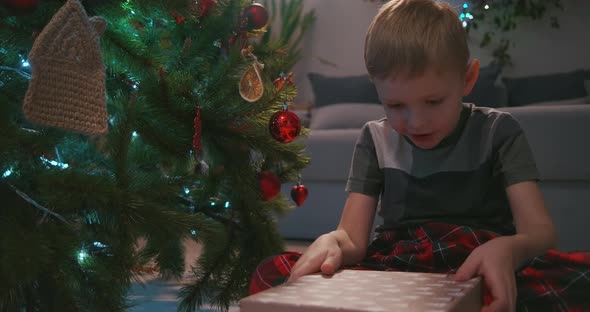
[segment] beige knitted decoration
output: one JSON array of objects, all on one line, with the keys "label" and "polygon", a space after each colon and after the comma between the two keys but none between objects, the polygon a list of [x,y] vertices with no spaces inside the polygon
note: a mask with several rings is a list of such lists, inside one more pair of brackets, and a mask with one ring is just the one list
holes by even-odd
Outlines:
[{"label": "beige knitted decoration", "polygon": [[57,12],[36,39],[29,55],[29,60],[32,70],[32,75],[24,101],[23,109],[26,117],[32,122],[47,126],[56,127],[88,134],[105,134],[108,130],[108,120],[106,108],[105,79],[105,70],[100,49],[99,38],[106,28],[105,20],[97,16],[89,19],[79,0],[69,0]]}]

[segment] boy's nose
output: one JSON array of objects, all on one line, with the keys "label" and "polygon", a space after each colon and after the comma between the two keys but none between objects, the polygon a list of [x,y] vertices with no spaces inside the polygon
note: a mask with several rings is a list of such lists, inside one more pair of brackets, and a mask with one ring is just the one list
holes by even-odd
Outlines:
[{"label": "boy's nose", "polygon": [[415,132],[418,133],[428,125],[427,118],[422,114],[412,113],[408,113],[408,127],[411,132]]}]

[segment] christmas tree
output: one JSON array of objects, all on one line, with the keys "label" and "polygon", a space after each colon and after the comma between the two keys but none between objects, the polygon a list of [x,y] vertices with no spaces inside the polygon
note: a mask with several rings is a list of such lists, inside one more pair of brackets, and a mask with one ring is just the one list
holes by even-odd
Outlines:
[{"label": "christmas tree", "polygon": [[306,134],[295,114],[285,109],[296,94],[289,71],[297,60],[296,47],[287,40],[310,24],[314,16],[301,14],[301,1],[284,2],[283,16],[295,12],[287,22],[289,27],[275,40],[264,34],[272,16],[262,4],[235,0],[0,0],[0,227],[0,311],[122,311],[129,307],[127,289],[140,275],[156,272],[164,277],[180,277],[184,271],[184,240],[197,240],[205,249],[194,266],[192,282],[180,292],[180,309],[190,312],[206,302],[223,309],[246,294],[251,273],[262,258],[283,251],[283,242],[275,227],[275,217],[292,207],[292,201],[279,193],[280,183],[299,180],[299,171],[309,162],[295,137]]}]

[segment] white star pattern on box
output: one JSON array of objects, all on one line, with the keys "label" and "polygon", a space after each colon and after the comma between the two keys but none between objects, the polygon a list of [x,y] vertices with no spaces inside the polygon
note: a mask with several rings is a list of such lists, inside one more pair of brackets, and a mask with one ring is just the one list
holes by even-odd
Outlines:
[{"label": "white star pattern on box", "polygon": [[399,310],[419,312],[478,311],[482,303],[481,278],[475,278],[465,282],[456,282],[445,274],[396,272],[388,272],[353,270],[343,270],[331,277],[327,277],[317,274],[304,276],[289,284],[284,284],[245,298],[240,301],[240,312],[264,312],[269,311],[278,312],[287,311],[291,312],[306,311],[360,311],[364,312],[391,311]]}]

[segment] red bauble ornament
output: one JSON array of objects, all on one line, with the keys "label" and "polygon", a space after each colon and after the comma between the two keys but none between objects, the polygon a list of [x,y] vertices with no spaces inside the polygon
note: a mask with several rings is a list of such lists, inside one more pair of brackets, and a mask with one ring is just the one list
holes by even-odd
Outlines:
[{"label": "red bauble ornament", "polygon": [[303,184],[297,183],[297,185],[293,186],[291,190],[291,196],[297,205],[297,206],[301,206],[306,199],[308,195],[308,189]]},{"label": "red bauble ornament", "polygon": [[262,171],[258,176],[261,192],[261,196],[263,200],[267,201],[272,199],[278,195],[280,191],[281,183],[278,177],[273,173],[269,171]]},{"label": "red bauble ornament", "polygon": [[301,122],[298,116],[294,113],[290,111],[286,110],[281,111],[277,112],[271,117],[269,125],[269,129],[272,136],[277,140],[281,142],[286,143],[293,141],[299,134],[301,130]]},{"label": "red bauble ornament", "polygon": [[0,0],[0,4],[8,9],[11,14],[24,14],[31,13],[36,10],[39,4],[40,0]]},{"label": "red bauble ornament", "polygon": [[267,25],[269,19],[269,15],[267,10],[262,4],[258,3],[254,3],[243,9],[242,17],[244,26],[247,30],[254,30],[262,28]]},{"label": "red bauble ornament", "polygon": [[210,11],[214,9],[215,5],[217,4],[217,0],[201,0],[199,3],[199,8],[200,10],[199,17],[207,16],[210,12]]}]

